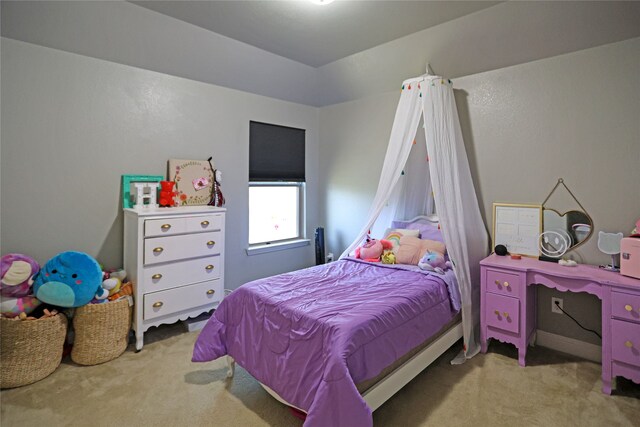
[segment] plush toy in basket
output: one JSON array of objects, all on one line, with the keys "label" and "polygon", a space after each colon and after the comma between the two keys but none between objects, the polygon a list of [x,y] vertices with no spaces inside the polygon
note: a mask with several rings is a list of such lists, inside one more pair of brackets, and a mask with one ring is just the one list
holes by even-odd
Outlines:
[{"label": "plush toy in basket", "polygon": [[22,313],[29,314],[40,305],[40,301],[32,295],[30,295],[33,282],[33,278],[39,271],[39,266],[37,262],[27,255],[12,253],[0,257],[0,313],[5,317],[15,317]]},{"label": "plush toy in basket", "polygon": [[104,291],[101,286],[102,282],[102,271],[97,261],[87,254],[73,251],[69,251],[58,254],[47,262],[36,277],[33,289],[34,294],[39,300],[55,306],[68,308],[79,307],[89,303],[95,297],[104,295]]}]

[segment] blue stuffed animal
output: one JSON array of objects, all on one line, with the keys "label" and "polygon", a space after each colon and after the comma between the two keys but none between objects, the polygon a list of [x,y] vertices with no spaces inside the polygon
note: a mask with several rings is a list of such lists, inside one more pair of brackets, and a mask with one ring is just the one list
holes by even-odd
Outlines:
[{"label": "blue stuffed animal", "polygon": [[73,251],[67,251],[59,254],[47,262],[41,269],[33,285],[33,293],[40,301],[61,307],[79,307],[89,303],[93,298],[103,292],[101,285],[102,281],[102,271],[97,261],[87,254]]}]

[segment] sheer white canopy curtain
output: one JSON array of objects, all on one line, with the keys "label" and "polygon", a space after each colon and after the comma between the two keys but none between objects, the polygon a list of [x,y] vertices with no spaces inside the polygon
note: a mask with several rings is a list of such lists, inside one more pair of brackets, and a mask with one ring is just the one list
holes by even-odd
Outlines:
[{"label": "sheer white canopy curtain", "polygon": [[422,177],[424,188],[422,192],[425,202],[422,206],[429,206],[429,198],[433,196],[447,250],[458,280],[462,302],[462,313],[464,348],[464,357],[455,359],[453,363],[458,363],[479,353],[480,270],[478,262],[488,254],[488,235],[480,213],[462,136],[452,85],[449,80],[429,74],[404,81],[377,190],[366,222],[351,245],[342,253],[341,258],[349,255],[361,244],[368,231],[376,226],[389,227],[393,219],[411,219],[395,217],[406,213],[405,205],[402,195],[416,193],[407,191],[408,182],[399,182],[410,155],[421,117],[423,117],[428,159],[428,176]]}]

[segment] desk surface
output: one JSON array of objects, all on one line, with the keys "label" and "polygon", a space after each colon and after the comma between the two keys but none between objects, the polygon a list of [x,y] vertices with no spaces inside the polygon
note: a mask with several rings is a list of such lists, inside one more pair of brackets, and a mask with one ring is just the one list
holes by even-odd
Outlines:
[{"label": "desk surface", "polygon": [[599,283],[635,289],[640,289],[640,280],[625,276],[618,273],[605,270],[593,265],[581,264],[575,267],[568,267],[562,266],[556,263],[542,261],[533,258],[523,257],[519,260],[514,260],[507,256],[500,256],[493,254],[479,262],[483,266],[501,268],[512,270],[530,272],[536,272],[571,279],[580,279],[594,281]]}]

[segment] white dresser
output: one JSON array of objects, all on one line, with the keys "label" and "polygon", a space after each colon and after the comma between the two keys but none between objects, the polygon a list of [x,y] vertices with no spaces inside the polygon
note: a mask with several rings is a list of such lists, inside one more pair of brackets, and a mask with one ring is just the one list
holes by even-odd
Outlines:
[{"label": "white dresser", "polygon": [[124,267],[134,286],[135,311],[133,325],[136,335],[136,349],[141,350],[143,346],[143,334],[149,327],[178,321],[197,316],[217,306],[224,297],[224,269],[225,209],[208,206],[187,206],[170,208],[124,209]]}]

